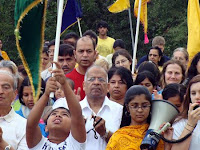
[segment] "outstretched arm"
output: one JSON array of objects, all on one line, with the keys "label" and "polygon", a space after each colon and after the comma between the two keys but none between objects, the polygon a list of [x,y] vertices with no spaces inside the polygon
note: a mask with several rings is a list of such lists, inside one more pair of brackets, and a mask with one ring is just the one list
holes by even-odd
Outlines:
[{"label": "outstretched arm", "polygon": [[82,111],[79,103],[77,99],[76,100],[76,96],[74,93],[66,80],[65,74],[61,68],[58,63],[55,63],[57,67],[57,69],[53,70],[52,73],[54,73],[54,76],[58,82],[62,85],[64,92],[68,105],[70,111],[71,119],[71,133],[74,138],[79,142],[81,143],[85,142],[86,138],[85,123],[82,115]]},{"label": "outstretched arm", "polygon": [[42,135],[39,127],[38,124],[41,117],[44,109],[49,99],[49,96],[50,92],[55,92],[57,86],[56,82],[54,78],[49,78],[46,85],[45,92],[32,109],[28,117],[27,121],[26,132],[26,136],[27,144],[29,148],[32,148],[37,145],[40,141],[42,137]]}]

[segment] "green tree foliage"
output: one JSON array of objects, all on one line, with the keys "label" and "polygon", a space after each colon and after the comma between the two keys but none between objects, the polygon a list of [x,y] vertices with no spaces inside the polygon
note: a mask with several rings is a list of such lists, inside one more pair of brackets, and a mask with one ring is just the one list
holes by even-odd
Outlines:
[{"label": "green tree foliage", "polygon": [[[166,40],[166,44],[165,53],[170,56],[175,48],[180,47],[186,47],[187,41],[187,1],[179,0],[174,1],[170,0],[153,0],[148,3],[148,35],[150,43],[144,46],[144,40],[143,25],[140,26],[140,31],[138,43],[138,49],[137,56],[138,58],[145,54],[151,46],[151,42],[153,38],[158,35],[164,36]],[[82,33],[89,29],[96,31],[96,26],[99,20],[104,20],[108,22],[109,26],[109,31],[108,35],[116,39],[120,38],[124,40],[126,44],[127,49],[132,55],[131,37],[129,24],[128,11],[124,11],[120,13],[114,14],[110,13],[107,9],[107,6],[111,5],[115,0],[81,0],[83,12],[83,17],[81,21]],[[19,64],[20,60],[17,52],[15,44],[14,29],[14,8],[15,0],[0,0],[0,37],[4,44],[4,50],[6,50],[12,60]],[[46,19],[45,40],[51,40],[55,38],[56,28],[57,7],[56,0],[51,2],[48,8],[47,13]],[[133,9],[134,1],[131,1],[131,7],[133,27],[134,34],[135,34],[136,22],[137,19],[133,16]],[[66,33],[73,31],[78,33],[78,28],[76,24],[67,31]]]}]

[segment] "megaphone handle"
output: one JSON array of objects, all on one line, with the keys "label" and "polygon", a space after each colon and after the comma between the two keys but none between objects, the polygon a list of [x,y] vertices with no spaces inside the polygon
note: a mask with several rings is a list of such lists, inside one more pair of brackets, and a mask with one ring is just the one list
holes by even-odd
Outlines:
[{"label": "megaphone handle", "polygon": [[171,125],[168,121],[158,132],[158,134],[160,134],[168,129]]}]

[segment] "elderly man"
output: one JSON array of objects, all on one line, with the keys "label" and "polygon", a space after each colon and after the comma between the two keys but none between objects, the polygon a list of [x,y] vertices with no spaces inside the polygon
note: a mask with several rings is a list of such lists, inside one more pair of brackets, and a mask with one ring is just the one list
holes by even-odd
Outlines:
[{"label": "elderly man", "polygon": [[84,117],[87,118],[85,126],[86,126],[87,136],[86,150],[90,150],[94,149],[101,150],[105,150],[107,143],[109,139],[116,130],[119,129],[121,120],[122,112],[122,106],[119,104],[108,99],[107,94],[108,78],[107,74],[105,70],[99,66],[91,66],[87,71],[85,75],[83,86],[86,96],[80,103],[80,104],[82,108],[82,112]]},{"label": "elderly man", "polygon": [[26,119],[23,118],[17,114],[15,112],[11,106],[12,101],[15,99],[17,92],[17,79],[9,72],[4,70],[0,70],[0,119],[0,149],[3,150],[24,150],[28,149],[27,147],[25,135],[26,127]]}]

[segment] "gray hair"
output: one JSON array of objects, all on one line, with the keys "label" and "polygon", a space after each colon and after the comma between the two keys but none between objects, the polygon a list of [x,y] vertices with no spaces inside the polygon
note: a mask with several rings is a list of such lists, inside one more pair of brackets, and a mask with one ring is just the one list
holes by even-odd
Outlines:
[{"label": "gray hair", "polygon": [[[100,66],[96,65],[93,65],[89,67],[86,72],[84,77],[84,81],[87,81],[88,74],[91,69],[93,68],[97,68],[101,70],[105,73],[106,77],[106,83],[108,83],[108,75],[105,69]],[[98,72],[97,73],[98,75]]]},{"label": "gray hair", "polygon": [[2,60],[0,63],[0,68],[6,68],[10,69],[13,74],[16,75],[18,74],[18,69],[16,65],[13,61],[6,60]]},{"label": "gray hair", "polygon": [[10,73],[9,71],[5,70],[0,70],[0,74],[4,74],[10,76],[13,80],[13,89],[16,90],[17,88],[17,82],[18,84],[16,76]]},{"label": "gray hair", "polygon": [[184,56],[185,54],[185,59],[188,60],[189,56],[189,55],[186,48],[182,47],[180,47],[176,48],[173,52],[173,56],[174,54],[174,53],[178,51],[183,52]]},{"label": "gray hair", "polygon": [[7,60],[2,60],[0,63],[0,69],[3,68],[8,68],[15,77],[17,80],[17,88],[19,86],[18,83],[19,82],[20,83],[21,76],[19,75],[17,66],[16,65],[13,61]]}]

